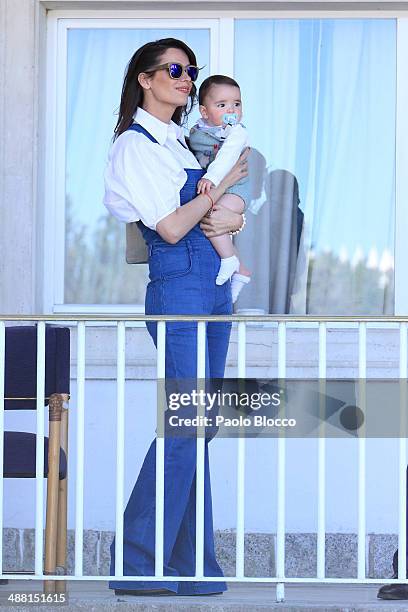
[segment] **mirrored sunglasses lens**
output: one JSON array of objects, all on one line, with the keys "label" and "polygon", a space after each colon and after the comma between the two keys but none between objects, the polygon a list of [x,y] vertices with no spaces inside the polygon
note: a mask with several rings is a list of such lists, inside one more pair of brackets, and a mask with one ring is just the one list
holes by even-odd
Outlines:
[{"label": "mirrored sunglasses lens", "polygon": [[194,81],[198,78],[198,68],[195,66],[188,66],[187,69],[187,73],[193,82]]},{"label": "mirrored sunglasses lens", "polygon": [[171,78],[177,79],[181,77],[183,70],[183,68],[181,64],[175,63],[173,63],[169,65],[169,73]]}]

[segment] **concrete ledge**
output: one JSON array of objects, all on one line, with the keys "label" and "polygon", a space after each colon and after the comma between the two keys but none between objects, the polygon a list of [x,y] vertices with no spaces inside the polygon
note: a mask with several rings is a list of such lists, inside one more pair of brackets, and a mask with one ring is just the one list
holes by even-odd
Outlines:
[{"label": "concrete ledge", "polygon": [[[328,533],[326,537],[326,577],[351,578],[357,576],[357,534]],[[297,577],[310,578],[316,576],[317,551],[317,536],[312,533],[288,533],[286,537],[286,555],[285,572],[287,577]],[[275,556],[276,535],[268,533],[246,533],[245,538],[245,575],[249,577],[271,577],[276,575]],[[3,563],[4,571],[34,571],[34,529],[24,529],[5,528],[3,532]],[[367,570],[369,578],[383,579],[392,576],[392,557],[397,545],[397,536],[390,534],[369,534],[366,539],[367,547]],[[113,538],[113,532],[84,530],[84,575],[94,576],[99,575],[109,575],[110,545]],[[236,535],[234,530],[215,531],[215,538],[217,557],[226,577],[235,575],[235,545]],[[68,534],[68,574],[73,574],[74,564],[74,533],[71,529]]]},{"label": "concrete ledge", "polygon": [[[115,611],[125,612],[138,611],[143,612],[150,610],[171,612],[178,610],[201,612],[255,612],[259,611],[284,612],[304,611],[313,612],[321,611],[336,612],[370,612],[374,611],[399,612],[407,609],[407,602],[385,602],[377,599],[378,585],[301,585],[285,585],[285,602],[276,604],[276,588],[274,584],[267,585],[260,583],[245,584],[241,583],[230,584],[227,591],[221,595],[188,597],[172,596],[151,597],[147,596],[116,596],[107,587],[106,583],[96,582],[82,582],[76,581],[68,584],[67,604],[41,604],[42,609],[72,611],[82,610]],[[38,610],[38,606],[28,604],[11,606],[7,604],[7,597],[11,585],[14,593],[42,593],[42,586],[41,582],[29,582],[20,580],[7,587],[0,587],[0,603],[2,612],[21,610]]]}]

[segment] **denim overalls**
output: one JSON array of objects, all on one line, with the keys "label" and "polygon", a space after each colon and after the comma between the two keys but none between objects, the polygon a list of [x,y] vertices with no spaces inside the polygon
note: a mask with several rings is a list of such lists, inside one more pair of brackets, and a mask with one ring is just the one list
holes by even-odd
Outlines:
[{"label": "denim overalls", "polygon": [[[149,255],[149,282],[146,293],[145,314],[232,314],[232,305],[230,282],[220,286],[214,284],[221,259],[197,224],[176,244],[166,243],[158,233],[138,222],[148,247]],[[179,576],[191,576],[195,574],[196,440],[190,437],[165,437],[164,547],[164,575]],[[156,444],[154,439],[147,453],[124,514],[124,575],[154,575],[155,561],[155,462]],[[168,322],[166,326],[166,378],[197,378],[197,324],[193,322]],[[206,326],[206,377],[223,378],[231,327],[231,322],[208,322]],[[183,595],[190,595],[224,591],[227,587],[225,582],[195,582],[181,580],[176,582],[156,581],[134,582],[110,581],[110,588],[134,590],[158,588],[165,588]],[[204,576],[224,576],[214,552],[212,508],[208,448],[208,438],[205,442]],[[200,169],[186,169],[187,180],[180,192],[180,205],[184,204],[196,197],[196,186],[204,171]],[[146,326],[156,346],[157,323],[149,322]],[[133,124],[130,128],[142,133],[152,141],[157,142],[141,125]],[[111,547],[111,574],[114,574],[115,540]]]}]

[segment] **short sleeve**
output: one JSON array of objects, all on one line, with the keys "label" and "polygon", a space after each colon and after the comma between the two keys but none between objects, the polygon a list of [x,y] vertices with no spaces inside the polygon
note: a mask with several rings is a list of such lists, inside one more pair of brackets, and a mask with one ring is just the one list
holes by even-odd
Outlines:
[{"label": "short sleeve", "polygon": [[179,186],[185,179],[185,172],[160,145],[147,139],[145,135],[134,132],[122,134],[112,146],[104,175],[105,185],[104,206],[118,219],[127,223],[140,220],[148,227],[155,230],[157,223],[175,210],[180,205]]}]

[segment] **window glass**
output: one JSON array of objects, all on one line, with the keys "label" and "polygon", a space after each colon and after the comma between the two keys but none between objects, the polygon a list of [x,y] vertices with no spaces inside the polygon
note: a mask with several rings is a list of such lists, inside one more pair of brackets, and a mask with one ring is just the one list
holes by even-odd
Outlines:
[{"label": "window glass", "polygon": [[[198,84],[209,75],[209,29],[86,29],[68,29],[67,69],[67,128],[66,151],[65,274],[64,302],[88,304],[144,304],[145,289],[148,277],[147,265],[129,265],[125,263],[125,225],[109,215],[102,203],[104,186],[103,173],[111,140],[116,123],[125,68],[135,50],[148,41],[169,37],[179,38],[187,43],[195,51],[199,65],[207,65],[200,73]],[[191,126],[197,116],[197,109],[188,122]]]},{"label": "window glass", "polygon": [[393,313],[394,301],[395,122],[396,92],[396,21],[392,19],[285,19],[281,20],[237,20],[235,27],[235,76],[242,90],[244,122],[248,129],[253,149],[251,163],[252,200],[249,208],[247,225],[236,241],[244,262],[254,271],[251,288],[241,292],[237,308],[258,308],[268,312],[281,312],[352,315]]}]

